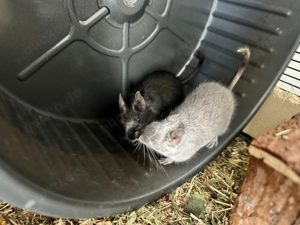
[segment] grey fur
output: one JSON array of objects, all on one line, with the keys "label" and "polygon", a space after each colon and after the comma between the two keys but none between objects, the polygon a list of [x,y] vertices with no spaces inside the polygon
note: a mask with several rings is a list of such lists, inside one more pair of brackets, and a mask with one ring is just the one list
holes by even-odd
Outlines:
[{"label": "grey fur", "polygon": [[[168,157],[168,162],[179,162],[187,160],[193,156],[199,149],[207,145],[218,136],[223,134],[226,130],[230,122],[234,109],[235,101],[232,93],[225,87],[217,83],[213,82],[211,83],[204,83],[198,86],[186,99],[179,107],[174,110],[168,118],[160,122],[153,122],[145,128],[144,132],[140,137],[141,142],[151,148],[163,155]],[[171,136],[173,131],[183,130],[184,133],[179,144],[173,146],[168,144],[172,138]]]},{"label": "grey fur", "polygon": [[[159,161],[164,165],[174,162],[181,162],[189,159],[201,148],[205,146],[211,148],[218,145],[218,136],[219,136],[226,132],[232,118],[235,107],[235,99],[231,90],[217,82],[201,83],[184,101],[181,105],[176,108],[165,120],[153,122],[146,127],[139,139],[142,143],[168,158]],[[247,64],[250,56],[250,52],[248,48],[243,48],[248,51],[243,51],[247,63],[243,63],[236,76],[241,76],[240,72]]]}]

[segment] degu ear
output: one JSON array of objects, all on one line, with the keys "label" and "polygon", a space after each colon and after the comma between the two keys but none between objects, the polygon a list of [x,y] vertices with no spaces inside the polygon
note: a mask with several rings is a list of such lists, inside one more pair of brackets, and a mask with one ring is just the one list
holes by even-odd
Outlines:
[{"label": "degu ear", "polygon": [[181,141],[184,134],[184,128],[178,128],[170,133],[170,137],[168,137],[167,141],[169,146],[173,146],[174,147],[178,145]]},{"label": "degu ear", "polygon": [[135,95],[135,98],[133,104],[133,109],[137,111],[144,111],[146,108],[146,103],[143,97],[139,91],[137,91]]},{"label": "degu ear", "polygon": [[119,95],[119,105],[120,111],[122,114],[126,112],[126,105],[122,97],[121,92]]}]

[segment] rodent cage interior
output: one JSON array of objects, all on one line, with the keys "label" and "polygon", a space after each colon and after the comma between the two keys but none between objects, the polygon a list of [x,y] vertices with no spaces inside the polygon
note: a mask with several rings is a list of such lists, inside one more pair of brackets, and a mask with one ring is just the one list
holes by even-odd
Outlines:
[{"label": "rodent cage interior", "polygon": [[[8,0],[0,2],[0,43],[0,80],[1,87],[0,120],[0,145],[1,177],[8,181],[0,184],[0,198],[28,210],[48,215],[75,218],[105,216],[129,210],[154,200],[180,184],[200,170],[222,151],[246,124],[272,88],[285,65],[287,58],[295,47],[299,34],[299,26],[293,25],[293,29],[286,30],[287,25],[294,23],[296,14],[290,13],[300,11],[300,3],[293,1],[272,1],[272,6],[265,1],[227,0],[214,1],[208,0],[175,1],[167,0],[139,0],[137,7],[129,8],[120,1],[88,1],[72,0],[44,2],[32,0],[15,3]],[[237,111],[228,132],[220,138],[218,147],[212,150],[203,148],[187,163],[168,165],[162,169],[154,163],[154,159],[142,150],[138,153],[133,153],[134,147],[122,139],[124,134],[116,117],[118,113],[118,93],[124,94],[150,72],[163,69],[177,74],[189,59],[201,38],[200,49],[205,58],[202,68],[188,84],[190,89],[207,80],[215,80],[227,84],[231,81],[243,57],[234,51],[247,43],[253,52],[250,63],[234,91],[238,102]],[[194,58],[186,68],[183,77],[191,73],[198,62]]]}]

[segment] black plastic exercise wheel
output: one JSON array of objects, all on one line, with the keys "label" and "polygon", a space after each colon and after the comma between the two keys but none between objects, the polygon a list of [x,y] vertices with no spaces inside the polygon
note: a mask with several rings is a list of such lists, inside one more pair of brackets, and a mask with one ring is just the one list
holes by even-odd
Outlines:
[{"label": "black plastic exercise wheel", "polygon": [[[287,63],[288,58],[299,42],[300,26],[300,2],[295,0],[129,0],[53,0],[49,1],[29,0],[25,1],[1,0],[0,5],[0,132],[0,198],[24,209],[51,216],[77,218],[98,217],[116,214],[134,209],[155,200],[170,191],[201,170],[222,151],[247,123],[267,96]],[[151,158],[133,153],[134,148],[122,139],[124,135],[117,119],[118,109],[118,96],[120,92],[124,95],[146,75],[157,70],[166,70],[183,77],[188,76],[198,65],[192,53],[199,47],[205,58],[202,67],[185,88],[192,88],[207,80],[216,80],[228,85],[243,59],[235,50],[247,44],[252,52],[251,62],[234,90],[238,103],[238,109],[228,132],[220,138],[218,147],[211,150],[203,148],[189,162],[164,166],[165,171],[158,169]]]}]

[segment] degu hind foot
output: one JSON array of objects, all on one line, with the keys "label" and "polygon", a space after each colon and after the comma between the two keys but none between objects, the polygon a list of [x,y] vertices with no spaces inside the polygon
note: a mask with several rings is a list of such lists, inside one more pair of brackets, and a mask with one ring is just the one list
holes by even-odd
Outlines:
[{"label": "degu hind foot", "polygon": [[207,148],[211,149],[212,148],[217,146],[218,144],[218,136],[214,137],[207,145]]}]

